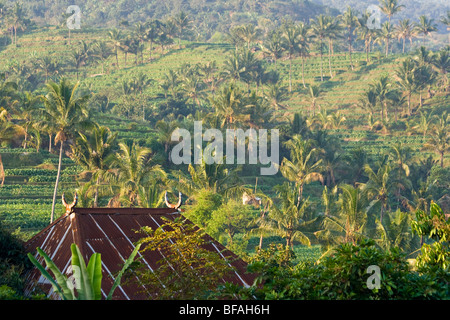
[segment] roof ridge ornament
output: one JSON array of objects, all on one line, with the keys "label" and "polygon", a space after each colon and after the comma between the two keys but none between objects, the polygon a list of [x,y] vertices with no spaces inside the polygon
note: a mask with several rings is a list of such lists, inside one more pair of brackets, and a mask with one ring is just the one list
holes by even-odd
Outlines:
[{"label": "roof ridge ornament", "polygon": [[78,201],[78,196],[76,192],[75,191],[73,202],[71,204],[67,204],[65,197],[65,195],[63,191],[62,198],[62,202],[66,210],[66,213],[69,213],[73,212],[73,209],[76,205]]},{"label": "roof ridge ornament", "polygon": [[167,190],[165,193],[165,203],[167,207],[178,210],[181,207],[182,203],[182,194],[183,193],[179,192],[179,198],[177,203],[175,204],[173,204],[169,203],[167,196]]}]

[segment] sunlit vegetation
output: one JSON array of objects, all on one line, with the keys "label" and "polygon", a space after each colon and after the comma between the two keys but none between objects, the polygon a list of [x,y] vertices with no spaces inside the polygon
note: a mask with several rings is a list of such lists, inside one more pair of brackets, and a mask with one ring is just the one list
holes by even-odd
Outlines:
[{"label": "sunlit vegetation", "polygon": [[[294,2],[281,0],[279,10],[270,14],[271,1],[261,1],[255,20],[241,13],[252,7],[250,1],[238,1],[218,7],[218,12],[234,12],[233,21],[217,19],[217,24],[198,7],[157,15],[162,9],[155,3],[151,19],[116,19],[116,24],[101,28],[93,22],[107,20],[95,9],[87,19],[89,24],[69,34],[59,16],[56,24],[41,26],[44,14],[27,3],[0,3],[0,205],[1,237],[0,298],[17,298],[23,288],[19,278],[29,262],[5,251],[18,253],[17,241],[30,238],[65,212],[59,200],[63,191],[67,195],[78,194],[80,207],[164,207],[164,193],[183,194],[183,215],[245,260],[267,285],[247,289],[224,286],[211,294],[211,283],[199,288],[198,296],[187,288],[193,279],[170,279],[171,289],[180,291],[180,297],[227,297],[273,299],[398,299],[423,298],[448,299],[448,221],[450,192],[450,63],[448,39],[438,30],[448,28],[448,12],[436,21],[424,15],[408,19],[396,19],[405,8],[394,0],[379,1],[384,18],[380,29],[366,28],[370,14],[348,7],[340,12],[304,1],[301,17],[294,11],[285,18]],[[260,165],[201,164],[175,165],[170,159],[175,142],[170,138],[177,127],[193,131],[195,121],[202,121],[203,129],[278,129],[280,133],[280,168],[275,176],[260,176]],[[391,268],[385,272],[385,286],[377,292],[366,289],[364,272],[369,265]],[[260,199],[260,203],[249,205],[242,202],[244,192]],[[159,240],[167,240],[162,232],[147,230]],[[118,10],[115,3],[110,12],[115,18]],[[47,5],[60,8],[53,0]]]}]

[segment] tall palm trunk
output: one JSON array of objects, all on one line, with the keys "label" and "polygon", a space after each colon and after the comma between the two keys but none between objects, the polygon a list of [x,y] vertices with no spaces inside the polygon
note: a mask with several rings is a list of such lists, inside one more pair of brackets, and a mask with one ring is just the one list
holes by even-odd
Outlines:
[{"label": "tall palm trunk", "polygon": [[292,56],[290,54],[289,56],[289,92],[293,91],[292,90],[291,75],[292,60]]},{"label": "tall palm trunk", "polygon": [[304,69],[305,59],[302,55],[302,79],[303,87],[306,88],[304,74]]},{"label": "tall palm trunk", "polygon": [[332,43],[331,42],[331,38],[329,41],[328,58],[329,56],[329,66],[330,78],[333,78],[333,76],[331,64],[331,47]]},{"label": "tall palm trunk", "polygon": [[322,45],[322,40],[320,43],[320,49],[319,47],[320,53],[320,58],[321,74],[321,80],[323,83],[323,60]]},{"label": "tall palm trunk", "polygon": [[61,139],[60,143],[60,147],[59,160],[57,174],[54,191],[52,205],[51,217],[50,222],[51,223],[53,222],[55,209],[56,199],[59,182],[61,170],[62,157],[63,149],[63,145],[64,143]]}]

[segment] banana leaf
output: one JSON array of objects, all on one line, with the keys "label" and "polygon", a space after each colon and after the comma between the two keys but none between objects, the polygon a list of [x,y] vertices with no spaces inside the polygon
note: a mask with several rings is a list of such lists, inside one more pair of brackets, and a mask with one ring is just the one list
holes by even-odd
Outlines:
[{"label": "banana leaf", "polygon": [[116,288],[120,285],[121,277],[122,277],[124,273],[133,261],[140,248],[141,244],[142,243],[140,243],[136,245],[136,246],[129,257],[126,261],[123,267],[117,276],[109,293],[107,297],[107,300],[111,300],[112,298],[112,296]]},{"label": "banana leaf", "polygon": [[77,245],[72,243],[71,247],[72,255],[72,261],[73,275],[75,279],[78,296],[78,300],[94,300],[94,295],[92,286],[86,266],[82,255]]},{"label": "banana leaf", "polygon": [[55,281],[52,277],[45,269],[37,260],[34,256],[28,253],[28,257],[32,263],[36,266],[41,273],[52,285],[55,291],[60,295],[63,300],[74,300],[75,298],[73,290],[68,287],[67,283],[67,279],[65,275],[63,275],[57,267],[44,251],[37,247],[37,251],[44,259],[46,265],[49,269],[54,275],[56,280]]},{"label": "banana leaf", "polygon": [[93,293],[94,297],[94,300],[101,300],[101,293],[102,273],[102,269],[101,254],[99,253],[94,253],[91,257],[88,264],[87,269],[90,280]]}]

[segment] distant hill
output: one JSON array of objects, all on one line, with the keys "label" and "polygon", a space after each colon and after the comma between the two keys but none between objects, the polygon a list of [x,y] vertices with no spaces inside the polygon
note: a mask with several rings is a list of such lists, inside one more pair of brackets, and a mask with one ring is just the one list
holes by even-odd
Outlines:
[{"label": "distant hill", "polygon": [[[228,30],[230,26],[246,23],[268,23],[283,19],[291,19],[295,21],[307,21],[319,14],[337,15],[339,11],[307,0],[233,0],[229,1],[213,0],[128,0],[77,0],[75,4],[80,7],[82,15],[82,25],[90,27],[115,27],[122,23],[132,25],[139,21],[147,21],[151,19],[163,19],[183,11],[192,19],[199,38],[207,39],[217,31],[222,32]],[[56,25],[64,23],[65,19],[63,16],[68,6],[74,4],[72,0],[28,0],[21,2],[27,11],[28,16],[39,25]],[[7,4],[13,4],[18,0],[3,0]]]}]

